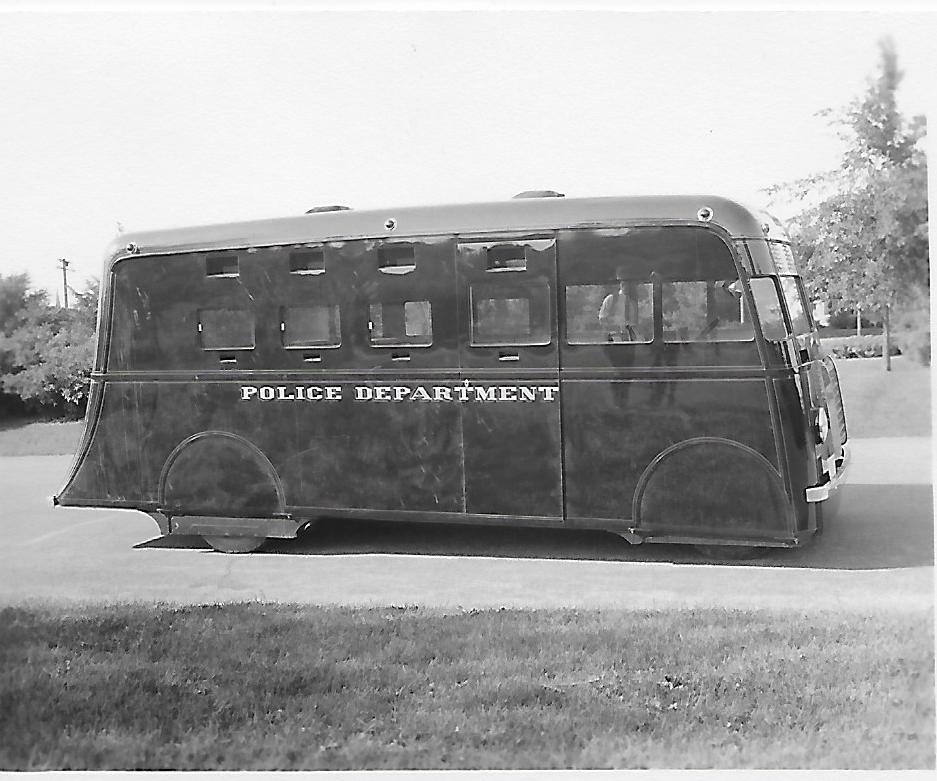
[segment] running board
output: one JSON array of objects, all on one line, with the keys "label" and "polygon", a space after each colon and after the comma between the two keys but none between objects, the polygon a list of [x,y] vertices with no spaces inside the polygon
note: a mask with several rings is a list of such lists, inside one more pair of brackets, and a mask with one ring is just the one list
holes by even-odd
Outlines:
[{"label": "running board", "polygon": [[299,529],[304,525],[304,521],[299,521],[287,518],[260,518],[197,516],[174,516],[169,519],[169,534],[196,535],[221,537],[240,536],[284,538],[295,538]]}]

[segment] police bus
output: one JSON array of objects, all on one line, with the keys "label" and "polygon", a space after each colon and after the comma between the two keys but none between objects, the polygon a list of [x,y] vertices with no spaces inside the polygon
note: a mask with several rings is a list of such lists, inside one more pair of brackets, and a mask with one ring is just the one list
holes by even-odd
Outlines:
[{"label": "police bus", "polygon": [[831,515],[848,461],[846,425],[835,367],[823,355],[789,243],[775,221],[723,197],[693,196],[572,199],[540,190],[504,202],[362,211],[326,206],[298,217],[122,235],[109,254],[102,284],[97,349],[83,439],[57,505],[136,509],[151,514],[163,534],[198,534],[222,552],[251,551],[270,538],[290,538],[319,518],[540,526],[608,530],[632,542],[671,542],[742,549],[803,546]]}]

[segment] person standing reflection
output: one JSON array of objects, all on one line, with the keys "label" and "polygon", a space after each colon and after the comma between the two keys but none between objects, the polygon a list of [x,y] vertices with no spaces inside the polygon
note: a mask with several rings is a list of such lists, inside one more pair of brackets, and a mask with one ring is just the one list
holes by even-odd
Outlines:
[{"label": "person standing reflection", "polygon": [[600,307],[598,319],[610,342],[636,342],[644,340],[636,329],[638,319],[637,284],[620,278],[618,290],[606,296]]}]

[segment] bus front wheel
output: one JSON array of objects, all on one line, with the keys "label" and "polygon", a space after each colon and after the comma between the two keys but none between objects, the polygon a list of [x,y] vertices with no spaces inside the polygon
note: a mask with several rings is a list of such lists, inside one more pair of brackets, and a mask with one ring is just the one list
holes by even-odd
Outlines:
[{"label": "bus front wheel", "polygon": [[266,542],[266,537],[242,536],[203,536],[204,539],[214,550],[225,553],[249,553],[257,550]]}]

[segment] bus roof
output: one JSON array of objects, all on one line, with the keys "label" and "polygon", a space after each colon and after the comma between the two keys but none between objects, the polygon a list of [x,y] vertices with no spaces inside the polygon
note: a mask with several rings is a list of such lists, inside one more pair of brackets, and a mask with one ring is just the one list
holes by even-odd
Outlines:
[{"label": "bus roof", "polygon": [[561,228],[626,226],[632,224],[677,223],[699,223],[700,210],[708,208],[713,216],[708,224],[720,226],[735,238],[765,238],[764,226],[769,224],[769,238],[785,239],[780,226],[769,216],[727,198],[710,195],[681,195],[580,198],[550,197],[519,198],[494,202],[360,210],[336,210],[279,218],[121,234],[110,245],[108,255],[109,265],[122,257],[135,254],[166,254],[359,239],[392,239],[436,235],[476,235],[512,233],[533,233]]}]

